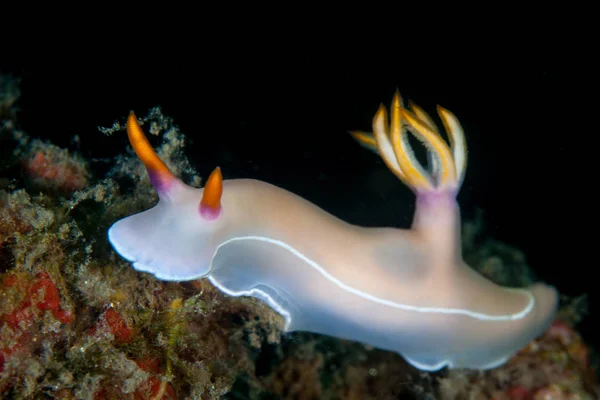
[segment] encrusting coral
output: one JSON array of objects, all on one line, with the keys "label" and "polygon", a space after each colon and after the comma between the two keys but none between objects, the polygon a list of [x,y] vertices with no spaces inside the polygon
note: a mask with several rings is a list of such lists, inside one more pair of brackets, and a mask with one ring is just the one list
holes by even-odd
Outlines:
[{"label": "encrusting coral", "polygon": [[[408,365],[397,354],[373,349],[360,344],[307,333],[280,336],[283,319],[254,298],[228,298],[204,280],[184,284],[163,282],[134,271],[127,261],[115,255],[106,241],[106,230],[116,220],[151,206],[157,201],[143,166],[131,151],[114,159],[114,166],[106,176],[94,176],[94,163],[73,152],[31,138],[19,129],[12,110],[18,97],[18,87],[10,77],[2,77],[0,110],[1,175],[0,180],[0,397],[43,399],[216,399],[223,398],[350,399],[411,398],[474,399],[591,399],[598,396],[598,385],[590,359],[590,351],[576,331],[568,303],[546,334],[536,340],[503,367],[484,372],[421,373]],[[478,226],[466,224],[464,241],[466,257],[475,268],[500,283],[526,284],[532,279],[521,252],[493,241],[476,245]],[[172,122],[155,107],[143,120],[146,131],[163,139],[156,152],[177,175],[196,187],[201,181],[184,155],[185,139]],[[123,132],[122,120],[101,131],[107,135]]]}]

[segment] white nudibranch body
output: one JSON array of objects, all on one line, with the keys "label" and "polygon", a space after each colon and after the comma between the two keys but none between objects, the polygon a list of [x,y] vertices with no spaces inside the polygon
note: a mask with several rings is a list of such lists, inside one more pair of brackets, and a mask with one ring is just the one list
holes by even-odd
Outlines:
[{"label": "white nudibranch body", "polygon": [[[174,176],[149,145],[133,113],[129,117],[127,125],[129,138],[136,152],[145,165],[159,196],[159,203],[151,209],[117,221],[108,231],[109,241],[120,255],[131,262],[136,270],[150,273],[162,280],[179,281],[207,278],[224,293],[233,296],[252,296],[264,301],[285,318],[287,331],[308,331],[357,341],[401,354],[408,362],[419,369],[431,371],[445,367],[483,369],[498,367],[548,327],[556,311],[557,291],[541,283],[522,289],[501,287],[488,280],[464,263],[460,249],[460,215],[456,197],[466,170],[466,146],[461,125],[453,114],[439,106],[438,112],[450,139],[450,147],[441,137],[432,119],[421,109],[414,105],[405,110],[397,93],[391,106],[391,124],[387,120],[387,110],[381,106],[373,121],[373,133],[351,132],[357,141],[380,154],[389,168],[415,192],[417,204],[412,229],[366,228],[346,223],[297,195],[262,181],[244,179],[223,181],[219,168],[212,173],[203,189],[190,187]],[[414,156],[407,139],[413,133],[428,147],[430,169],[423,168]]]}]

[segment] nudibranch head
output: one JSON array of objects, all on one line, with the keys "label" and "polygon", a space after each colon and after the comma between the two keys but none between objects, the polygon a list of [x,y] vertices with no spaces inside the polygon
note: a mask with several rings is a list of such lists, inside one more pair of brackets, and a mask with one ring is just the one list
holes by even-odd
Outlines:
[{"label": "nudibranch head", "polygon": [[193,279],[206,275],[214,249],[206,239],[214,236],[222,224],[222,212],[221,199],[223,188],[221,171],[218,167],[212,173],[203,189],[188,186],[174,175],[153,149],[143,132],[133,112],[127,119],[127,131],[130,142],[138,156],[145,166],[151,182],[156,190],[159,200],[153,208],[117,221],[111,227],[108,233],[109,241],[121,256],[132,262],[136,270],[154,274],[158,279],[174,281]]}]

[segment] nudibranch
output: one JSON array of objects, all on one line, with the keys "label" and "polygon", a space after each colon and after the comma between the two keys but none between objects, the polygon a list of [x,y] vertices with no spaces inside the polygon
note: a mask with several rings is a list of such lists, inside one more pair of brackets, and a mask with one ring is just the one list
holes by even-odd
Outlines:
[{"label": "nudibranch", "polygon": [[[367,228],[346,223],[299,196],[262,181],[247,179],[224,180],[218,168],[211,174],[203,188],[192,188],[174,176],[153,150],[132,112],[127,120],[127,133],[132,146],[146,168],[160,200],[153,208],[117,221],[108,231],[109,242],[121,256],[133,263],[134,268],[166,281],[182,281],[206,278],[225,294],[232,296],[252,296],[265,302],[285,319],[285,331],[307,331],[365,343],[381,349],[397,352],[416,368],[432,371],[444,368],[490,369],[502,364],[547,328],[557,309],[557,290],[540,282],[526,288],[504,288],[484,278],[463,261],[460,243],[460,215],[456,197],[464,177],[467,161],[465,140],[460,123],[452,113],[439,106],[437,111],[449,138],[449,145],[442,137],[432,118],[422,109],[410,102],[406,108],[397,92],[391,106],[389,122],[386,108],[382,105],[373,119],[373,133],[350,132],[359,142],[377,152],[391,171],[416,194],[416,209],[411,229]],[[408,141],[408,134],[414,135],[424,143],[429,155],[427,169],[418,162]]]}]

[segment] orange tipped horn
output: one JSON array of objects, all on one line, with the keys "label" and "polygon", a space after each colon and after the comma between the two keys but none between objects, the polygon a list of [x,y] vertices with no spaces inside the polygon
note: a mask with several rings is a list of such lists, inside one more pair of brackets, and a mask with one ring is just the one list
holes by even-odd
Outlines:
[{"label": "orange tipped horn", "polygon": [[164,162],[158,156],[152,147],[141,128],[133,111],[129,115],[126,126],[129,140],[134,150],[139,158],[145,166],[151,181],[157,192],[165,191],[177,178],[172,173]]},{"label": "orange tipped horn", "polygon": [[210,175],[204,187],[202,198],[200,202],[200,212],[203,217],[207,219],[215,219],[220,215],[221,209],[221,200],[223,188],[223,183],[222,174],[220,168],[216,167],[214,171]]}]

